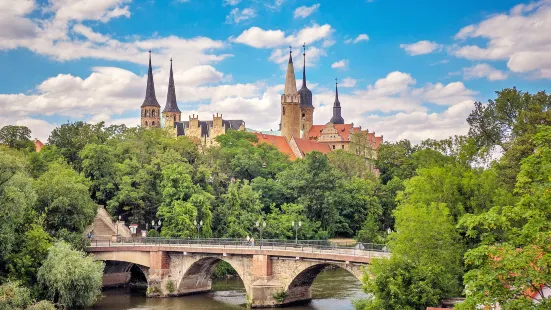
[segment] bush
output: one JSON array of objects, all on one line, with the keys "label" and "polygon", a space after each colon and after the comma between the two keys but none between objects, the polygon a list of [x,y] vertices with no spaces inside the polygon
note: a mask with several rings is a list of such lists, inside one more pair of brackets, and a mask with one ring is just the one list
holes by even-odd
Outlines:
[{"label": "bush", "polygon": [[9,282],[0,286],[0,309],[5,310],[15,310],[24,309],[32,303],[31,293],[29,289],[25,287],[21,286],[19,282]]},{"label": "bush", "polygon": [[95,261],[84,253],[73,249],[68,243],[61,241],[50,248],[48,256],[39,270],[38,275],[39,284],[45,288],[46,295],[52,300],[64,307],[84,307],[91,306],[101,296],[102,274],[103,276],[104,263]]},{"label": "bush", "polygon": [[44,300],[32,305],[25,310],[56,310],[55,306],[50,302],[45,300]]},{"label": "bush", "polygon": [[216,265],[212,277],[217,279],[224,278],[231,275],[236,275],[237,273],[233,267],[228,263],[226,261],[222,261]]}]

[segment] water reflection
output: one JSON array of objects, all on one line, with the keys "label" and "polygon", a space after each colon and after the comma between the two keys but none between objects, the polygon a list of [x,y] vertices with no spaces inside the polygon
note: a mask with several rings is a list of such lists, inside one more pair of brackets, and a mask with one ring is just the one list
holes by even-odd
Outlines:
[{"label": "water reflection", "polygon": [[[128,310],[132,309],[170,310],[174,309],[193,310],[220,310],[245,309],[245,291],[241,279],[226,279],[213,282],[213,292],[206,294],[196,295],[174,298],[164,298],[154,299],[145,297],[143,292],[132,292],[128,289],[105,290],[103,299],[92,308],[99,310]],[[312,288],[313,294],[313,300],[309,305],[288,307],[283,309],[296,310],[330,310],[334,309],[345,310],[353,310],[351,299],[363,298],[367,297],[361,290],[361,283],[347,271],[340,269],[334,270],[330,269],[322,272],[315,280]]]}]

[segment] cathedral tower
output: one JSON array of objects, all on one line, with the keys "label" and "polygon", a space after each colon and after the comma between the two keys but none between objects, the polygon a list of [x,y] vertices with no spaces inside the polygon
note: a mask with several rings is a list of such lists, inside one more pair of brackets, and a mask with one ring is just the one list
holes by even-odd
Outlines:
[{"label": "cathedral tower", "polygon": [[162,114],[165,121],[165,127],[170,127],[170,123],[174,128],[174,123],[181,121],[181,112],[178,107],[176,98],[174,80],[173,75],[172,62],[172,58],[171,60],[169,82],[167,97],[167,100],[164,108]]},{"label": "cathedral tower", "polygon": [[288,64],[284,92],[281,97],[281,135],[285,137],[288,141],[293,137],[300,138],[301,123],[301,119],[300,96],[297,91],[296,82],[292,58],[292,51],[290,51],[289,61]]},{"label": "cathedral tower", "polygon": [[334,105],[333,110],[333,115],[330,121],[330,123],[337,124],[344,124],[344,120],[341,115],[341,109],[340,102],[338,96],[338,83],[336,78],[336,93]]},{"label": "cathedral tower", "polygon": [[145,128],[153,128],[160,127],[160,106],[156,98],[153,77],[151,61],[151,50],[149,53],[149,66],[146,92],[145,99],[141,107],[141,126]]},{"label": "cathedral tower", "polygon": [[306,68],[305,55],[305,43],[303,46],[304,49],[303,54],[304,61],[302,82],[302,86],[298,93],[300,96],[301,121],[300,129],[303,131],[303,138],[307,138],[308,134],[310,130],[313,125],[313,118],[314,108],[312,102],[312,92],[307,88],[305,68]]}]

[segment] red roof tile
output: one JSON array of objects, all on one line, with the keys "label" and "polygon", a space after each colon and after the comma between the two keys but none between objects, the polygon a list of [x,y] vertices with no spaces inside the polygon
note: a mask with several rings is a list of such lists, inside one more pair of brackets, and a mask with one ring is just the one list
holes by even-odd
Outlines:
[{"label": "red roof tile", "polygon": [[299,149],[303,156],[313,151],[317,151],[322,153],[326,154],[332,151],[331,150],[328,144],[320,143],[314,141],[303,139],[295,139],[295,141]]},{"label": "red roof tile", "polygon": [[258,143],[265,143],[273,145],[281,152],[288,155],[290,160],[294,160],[297,158],[296,157],[291,148],[288,142],[285,137],[281,136],[268,135],[260,133],[255,133],[255,134],[258,138]]},{"label": "red roof tile", "polygon": [[[349,141],[350,133],[351,131],[354,132],[358,131],[360,129],[357,127],[352,127],[352,124],[334,124],[335,128],[343,139],[345,141]],[[321,132],[325,127],[325,125],[313,125],[309,132],[308,133],[308,139],[313,140],[311,139],[316,140],[321,136]]]}]

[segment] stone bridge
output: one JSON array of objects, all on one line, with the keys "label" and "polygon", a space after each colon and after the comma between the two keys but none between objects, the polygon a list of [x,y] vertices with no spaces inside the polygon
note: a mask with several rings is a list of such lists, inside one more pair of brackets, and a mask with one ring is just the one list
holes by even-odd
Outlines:
[{"label": "stone bridge", "polygon": [[96,242],[88,248],[88,252],[94,255],[95,259],[108,262],[110,266],[120,266],[125,273],[104,274],[104,284],[109,284],[117,274],[124,275],[122,280],[128,281],[129,266],[137,265],[145,275],[148,286],[147,297],[159,297],[178,296],[211,291],[211,278],[215,265],[221,261],[229,263],[237,272],[245,287],[248,305],[252,307],[273,307],[308,301],[312,298],[311,285],[318,274],[328,266],[335,266],[345,269],[360,280],[362,276],[362,269],[369,265],[373,257],[389,257],[389,252],[379,251],[361,250],[357,248],[340,248],[332,246],[318,246],[310,244],[270,244],[253,247],[243,243],[220,244],[177,244],[157,242],[153,244],[143,243],[114,243],[106,241]]}]

